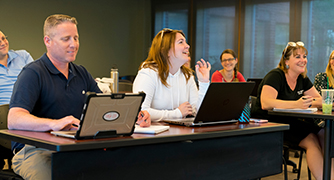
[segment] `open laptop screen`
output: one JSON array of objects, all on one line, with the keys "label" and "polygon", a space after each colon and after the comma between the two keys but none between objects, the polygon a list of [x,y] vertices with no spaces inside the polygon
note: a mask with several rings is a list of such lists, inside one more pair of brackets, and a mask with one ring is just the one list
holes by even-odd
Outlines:
[{"label": "open laptop screen", "polygon": [[[84,106],[80,120],[81,120],[79,128],[74,137],[77,139],[95,138],[112,137],[122,135],[131,135],[133,132],[135,127],[135,123],[137,120],[137,116],[140,110],[141,105],[145,97],[145,93],[117,93],[113,94],[91,93],[87,93],[86,98],[86,102]],[[69,132],[63,131],[52,132],[52,133],[60,136],[71,137],[73,136],[68,136]]]}]

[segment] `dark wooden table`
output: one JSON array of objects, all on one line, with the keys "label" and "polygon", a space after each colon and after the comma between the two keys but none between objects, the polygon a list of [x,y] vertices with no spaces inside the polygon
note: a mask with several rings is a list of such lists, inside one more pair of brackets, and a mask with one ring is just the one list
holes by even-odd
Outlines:
[{"label": "dark wooden table", "polygon": [[289,129],[289,125],[273,123],[267,123],[261,124],[252,123],[248,124],[238,124],[220,125],[200,127],[188,127],[171,125],[169,130],[156,135],[142,134],[133,134],[132,136],[124,137],[84,140],[77,140],[54,136],[47,132],[17,131],[19,130],[0,130],[0,138],[4,138],[19,142],[36,146],[54,151],[52,155],[52,179],[56,180],[77,179],[189,179],[254,179],[280,173],[282,172],[282,161],[283,131]]},{"label": "dark wooden table", "polygon": [[282,112],[269,110],[268,113],[270,115],[289,116],[293,117],[308,118],[314,118],[323,119],[325,120],[325,124],[324,131],[325,132],[324,139],[324,159],[323,180],[330,180],[331,174],[331,159],[334,155],[333,151],[334,149],[332,144],[331,143],[331,138],[333,133],[332,131],[333,127],[332,126],[332,122],[334,118],[334,114],[323,114],[322,111],[318,110],[317,112],[311,113],[291,112]]}]

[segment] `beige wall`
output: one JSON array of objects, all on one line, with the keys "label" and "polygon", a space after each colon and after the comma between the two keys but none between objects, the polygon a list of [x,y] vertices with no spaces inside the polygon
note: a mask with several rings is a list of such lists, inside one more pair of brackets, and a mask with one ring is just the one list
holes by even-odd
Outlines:
[{"label": "beige wall", "polygon": [[25,49],[30,52],[34,59],[39,58],[46,50],[43,41],[43,23],[47,16],[57,13],[67,14],[76,17],[78,21],[78,29],[80,37],[80,49],[75,63],[85,66],[94,77],[110,76],[110,69],[115,63],[118,67],[120,76],[127,75],[136,74],[139,65],[147,56],[147,52],[150,45],[151,23],[150,10],[150,0],[98,0],[94,1],[90,0],[0,0],[0,28],[8,37],[10,44],[10,49]]}]

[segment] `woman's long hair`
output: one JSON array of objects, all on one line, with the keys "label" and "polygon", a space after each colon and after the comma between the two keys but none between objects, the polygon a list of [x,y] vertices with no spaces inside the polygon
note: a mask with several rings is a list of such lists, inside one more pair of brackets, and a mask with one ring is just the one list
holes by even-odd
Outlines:
[{"label": "woman's long hair", "polygon": [[[152,42],[147,59],[143,62],[141,64],[139,68],[139,70],[143,68],[149,68],[154,70],[158,72],[159,77],[162,83],[163,84],[167,87],[169,86],[167,82],[167,78],[169,73],[170,63],[169,57],[168,54],[171,48],[175,54],[175,44],[176,34],[179,33],[183,35],[185,37],[184,33],[180,30],[163,29],[155,36]],[[184,65],[181,66],[181,72],[185,75],[187,82],[193,74],[193,70],[189,68]]]},{"label": "woman's long hair", "polygon": [[334,50],[333,50],[330,55],[329,58],[329,59],[326,69],[326,74],[328,79],[328,83],[329,87],[327,88],[332,87],[333,89],[334,85],[334,81],[333,72],[334,74],[332,67],[331,69],[331,64],[330,62],[334,55]]}]

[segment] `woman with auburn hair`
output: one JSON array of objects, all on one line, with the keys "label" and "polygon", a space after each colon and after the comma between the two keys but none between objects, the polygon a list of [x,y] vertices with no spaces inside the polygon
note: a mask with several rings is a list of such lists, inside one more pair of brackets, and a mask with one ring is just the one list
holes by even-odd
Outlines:
[{"label": "woman with auburn hair", "polygon": [[315,76],[314,85],[320,95],[321,93],[321,89],[333,89],[334,87],[334,70],[333,72],[334,66],[334,50],[330,53],[329,60],[326,68],[326,72],[320,73],[319,73]]},{"label": "woman with auburn hair", "polygon": [[234,51],[230,49],[225,49],[220,56],[220,60],[223,67],[223,69],[222,69],[218,71],[218,70],[212,74],[212,82],[246,82],[243,76],[238,70],[237,66],[238,60]]},{"label": "woman with auburn hair", "polygon": [[203,60],[197,62],[195,68],[199,83],[199,91],[194,79],[193,72],[190,68],[184,65],[190,60],[189,46],[186,41],[184,33],[180,30],[163,29],[154,37],[147,59],[141,64],[133,85],[133,92],[138,92],[142,91],[146,93],[146,97],[142,105],[142,110],[146,110],[150,113],[152,121],[158,121],[163,119],[180,118],[195,114],[200,105],[210,83],[210,74],[209,74],[211,67],[210,63]]},{"label": "woman with auburn hair", "polygon": [[277,68],[270,71],[263,79],[259,86],[259,92],[253,113],[254,118],[264,118],[274,122],[282,123],[290,125],[290,129],[284,132],[284,141],[290,145],[294,146],[298,146],[306,150],[306,158],[309,168],[316,179],[322,179],[323,169],[323,144],[324,130],[316,124],[315,124],[313,119],[303,119],[295,117],[285,117],[268,115],[268,110],[272,110],[274,108],[283,108],[281,109],[298,108],[305,109],[312,106],[317,107],[321,107],[321,97],[306,74],[307,56],[308,52],[303,42],[288,42],[287,47],[282,51],[282,56]]}]

